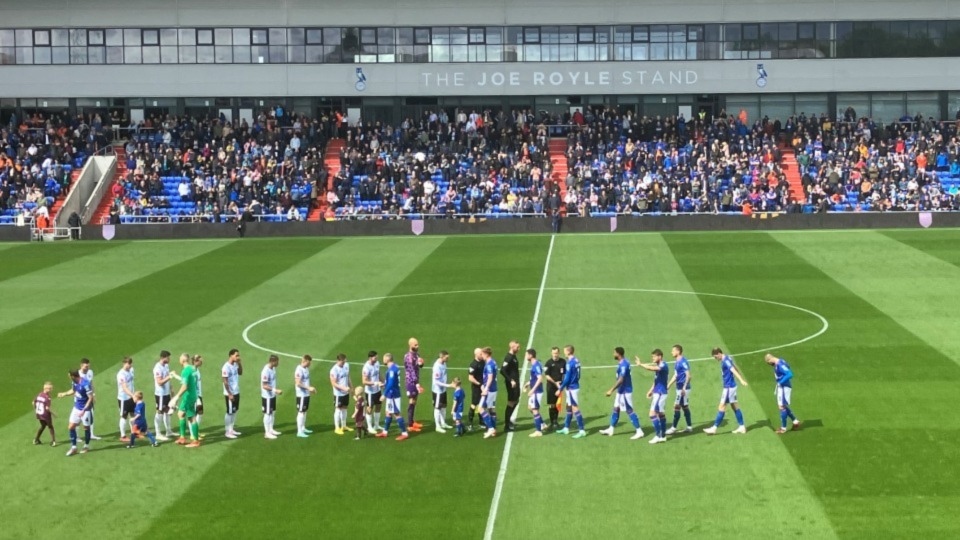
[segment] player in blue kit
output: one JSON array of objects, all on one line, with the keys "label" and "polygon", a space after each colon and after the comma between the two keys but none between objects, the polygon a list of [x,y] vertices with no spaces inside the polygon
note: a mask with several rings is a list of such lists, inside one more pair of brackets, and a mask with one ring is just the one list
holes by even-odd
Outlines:
[{"label": "player in blue kit", "polygon": [[539,411],[541,406],[544,388],[544,373],[543,366],[537,358],[535,349],[526,349],[526,360],[530,366],[530,377],[529,382],[525,384],[525,388],[528,392],[528,407],[533,415],[535,427],[535,431],[528,436],[533,437],[542,437],[543,420]]},{"label": "player in blue kit", "polygon": [[89,380],[81,376],[79,372],[75,370],[68,372],[73,386],[70,391],[58,393],[59,398],[70,396],[74,396],[74,406],[71,411],[68,423],[68,428],[71,442],[71,446],[66,455],[71,456],[77,454],[77,426],[82,424],[84,428],[84,445],[79,453],[88,453],[91,436],[91,425],[92,421],[90,412],[95,400],[94,394]]},{"label": "player in blue kit", "polygon": [[384,431],[378,432],[376,437],[382,438],[386,437],[394,417],[401,432],[401,434],[395,439],[398,441],[406,440],[409,436],[401,408],[400,367],[394,362],[392,354],[388,353],[383,355],[383,360],[386,367],[386,376],[384,385],[383,399],[386,403],[386,408],[387,416],[385,422]]},{"label": "player in blue kit", "polygon": [[146,407],[143,401],[143,394],[140,390],[133,393],[133,401],[135,402],[133,416],[131,420],[131,436],[126,448],[131,449],[135,448],[135,441],[138,436],[145,436],[150,442],[153,447],[159,446],[154,434],[149,431],[149,427],[146,420]]},{"label": "player in blue kit", "polygon": [[455,422],[455,427],[456,431],[453,437],[461,437],[464,432],[464,426],[462,420],[465,397],[465,393],[461,386],[461,381],[459,377],[454,377],[453,382],[454,392],[453,396],[454,402],[452,414]]},{"label": "player in blue kit", "polygon": [[692,432],[692,419],[689,407],[689,399],[690,383],[692,376],[688,360],[683,355],[683,347],[679,343],[673,346],[671,353],[675,360],[673,376],[668,384],[668,388],[673,385],[676,385],[676,394],[674,406],[674,413],[672,426],[666,432],[667,435],[672,435],[678,431],[677,429],[680,419],[682,413],[688,426],[682,431],[687,432]]},{"label": "player in blue kit", "polygon": [[488,347],[481,348],[481,358],[484,364],[481,391],[481,399],[477,407],[477,410],[483,423],[487,426],[487,430],[484,434],[484,438],[490,438],[496,436],[496,416],[495,409],[498,386],[496,378],[498,373],[498,368],[497,363],[492,356],[492,349]]},{"label": "player in blue kit", "polygon": [[748,386],[731,358],[723,353],[722,349],[718,347],[712,350],[713,357],[721,363],[721,376],[723,384],[723,390],[714,425],[704,429],[705,433],[709,435],[715,434],[725,415],[726,406],[729,404],[733,409],[739,426],[732,433],[745,435],[746,431],[742,413],[737,402],[737,380],[744,386]]},{"label": "player in blue kit", "polygon": [[669,374],[669,366],[663,360],[663,352],[659,349],[654,349],[651,354],[652,363],[641,363],[640,359],[636,356],[636,362],[638,366],[654,373],[654,382],[646,396],[651,399],[650,416],[655,432],[654,437],[650,440],[650,444],[655,444],[666,442],[665,432],[666,428],[666,419],[664,410],[667,394]]},{"label": "player in blue kit", "polygon": [[624,356],[625,352],[622,347],[615,347],[614,352],[614,358],[617,362],[616,383],[605,393],[608,398],[616,391],[609,427],[599,432],[604,435],[612,436],[619,419],[620,411],[625,410],[629,418],[635,429],[635,434],[630,438],[634,440],[642,438],[644,434],[640,426],[639,419],[633,408],[632,395],[633,390],[630,363]]},{"label": "player in blue kit", "polygon": [[587,434],[584,427],[584,421],[579,406],[579,401],[578,397],[580,386],[579,379],[580,381],[581,364],[578,358],[574,355],[575,349],[571,344],[564,347],[564,353],[567,358],[567,363],[566,372],[557,392],[558,398],[563,391],[567,407],[564,428],[556,432],[564,435],[569,434],[569,429],[572,418],[575,416],[579,429],[578,433],[572,437],[576,439],[585,437]]},{"label": "player in blue kit", "polygon": [[765,362],[774,368],[774,375],[776,382],[775,394],[780,412],[781,422],[781,427],[775,433],[782,434],[787,433],[787,422],[788,418],[792,419],[792,429],[796,430],[800,428],[801,422],[795,417],[790,406],[791,401],[793,372],[787,362],[781,358],[777,358],[771,354],[765,354]]}]

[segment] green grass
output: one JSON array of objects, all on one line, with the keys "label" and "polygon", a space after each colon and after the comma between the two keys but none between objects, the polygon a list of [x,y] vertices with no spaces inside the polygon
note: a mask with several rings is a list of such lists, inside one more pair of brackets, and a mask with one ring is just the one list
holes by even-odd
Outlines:
[{"label": "green grass", "polygon": [[[76,243],[0,246],[0,443],[3,515],[0,538],[31,538],[81,534],[103,538],[179,538],[187,531],[209,538],[353,535],[359,537],[484,538],[507,438],[454,437],[434,433],[428,394],[416,410],[427,429],[405,442],[334,436],[327,362],[315,362],[312,375],[319,392],[308,414],[314,437],[295,439],[293,398],[280,397],[277,425],[285,434],[277,441],[263,440],[257,378],[268,353],[243,342],[243,329],[271,315],[312,307],[252,326],[248,338],[261,347],[284,353],[278,372],[281,387],[292,393],[293,356],[309,352],[320,359],[347,353],[355,385],[368,349],[403,355],[407,338],[416,336],[430,364],[440,348],[450,351],[452,374],[464,377],[474,346],[491,345],[499,359],[509,339],[528,339],[552,237],[534,236],[232,240],[208,242]],[[551,346],[575,344],[585,367],[580,398],[590,434],[583,441],[552,435],[530,440],[532,421],[522,404],[492,530],[494,538],[675,537],[704,538],[952,538],[960,536],[958,468],[960,348],[955,322],[960,278],[960,230],[816,233],[752,233],[561,235],[554,239],[532,345],[545,360]],[[731,297],[754,298],[812,310],[830,321],[825,334],[776,352],[789,360],[796,371],[794,406],[807,428],[779,437],[771,371],[759,353],[736,357],[751,385],[739,389],[749,431],[743,438],[730,435],[732,414],[716,438],[694,433],[657,446],[633,440],[626,414],[612,439],[596,433],[610,422],[613,346],[646,358],[652,348],[683,344],[693,367],[692,409],[698,431],[713,419],[719,394],[719,369],[708,353],[716,345],[736,354],[801,340],[822,328],[819,319],[794,308]],[[150,395],[150,370],[160,349],[204,354],[205,445],[192,452],[172,445],[126,450],[116,441],[115,374],[123,355],[134,355],[138,387]],[[85,356],[92,359],[98,388],[97,433],[105,438],[87,455],[66,459],[65,449],[29,445],[36,424],[27,405],[46,379],[66,389],[65,371]],[[244,356],[238,441],[222,438],[223,406],[218,386],[218,369],[232,346]],[[649,376],[635,368],[635,404],[647,433]],[[55,402],[59,440],[66,441],[67,399]]]}]

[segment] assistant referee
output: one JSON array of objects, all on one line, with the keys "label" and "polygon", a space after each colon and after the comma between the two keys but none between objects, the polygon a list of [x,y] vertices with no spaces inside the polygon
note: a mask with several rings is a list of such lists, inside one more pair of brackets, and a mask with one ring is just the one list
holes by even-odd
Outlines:
[{"label": "assistant referee", "polygon": [[556,346],[551,348],[551,357],[545,364],[546,392],[551,429],[558,430],[559,428],[558,419],[557,398],[558,385],[562,382],[565,375],[566,365],[564,360],[560,358],[560,349]]},{"label": "assistant referee", "polygon": [[482,351],[481,348],[475,348],[474,353],[474,359],[470,364],[468,370],[468,378],[471,384],[471,403],[468,415],[468,431],[473,431],[476,409],[480,402],[484,363],[481,356]]},{"label": "assistant referee", "polygon": [[508,352],[504,357],[500,372],[505,380],[505,385],[507,392],[507,405],[505,413],[505,432],[515,431],[515,426],[512,420],[514,411],[520,398],[520,377],[518,360],[516,354],[519,350],[520,346],[519,341],[513,340],[509,342]]}]

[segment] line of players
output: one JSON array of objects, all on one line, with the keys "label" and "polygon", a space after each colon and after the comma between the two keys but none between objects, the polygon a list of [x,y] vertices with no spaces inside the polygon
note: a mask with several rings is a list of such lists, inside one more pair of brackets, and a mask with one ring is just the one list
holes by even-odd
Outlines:
[{"label": "line of players", "polygon": [[[424,365],[416,338],[410,338],[404,359],[405,389],[408,402],[406,422],[401,410],[400,368],[389,353],[382,356],[386,372],[381,382],[377,352],[371,351],[362,369],[362,386],[352,388],[346,356],[340,353],[329,374],[334,396],[334,432],[339,436],[350,430],[346,416],[351,392],[355,397],[354,422],[357,440],[365,433],[384,438],[394,420],[400,430],[399,441],[424,428],[414,420],[417,398],[423,392],[418,375]],[[154,422],[156,437],[148,430],[143,394],[134,389],[133,359],[125,358],[117,376],[120,439],[132,448],[138,435],[146,436],[154,446],[173,437],[169,418],[176,409],[181,429],[177,443],[193,448],[200,446],[203,403],[200,370],[204,358],[185,354],[180,356],[181,374],[169,371],[170,352],[162,351],[153,371],[156,407]],[[504,377],[507,389],[506,431],[514,430],[513,415],[520,397],[519,342],[511,341],[502,365],[499,369],[489,347],[477,348],[467,374],[473,390],[467,425],[463,418],[465,394],[459,378],[447,382],[448,353],[442,350],[434,364],[431,384],[436,430],[441,433],[456,428],[456,437],[474,429],[474,418],[479,415],[487,438],[496,436],[497,373]],[[540,363],[534,349],[527,349],[525,360],[530,366],[529,380],[521,388],[526,391],[535,429],[529,436],[542,437],[545,424],[540,414],[545,393],[550,419],[548,427],[560,434],[568,434],[574,418],[579,428],[572,438],[581,438],[587,434],[579,407],[580,363],[571,344],[564,348],[565,360],[560,358],[559,348],[553,347],[545,365]],[[692,374],[680,344],[670,350],[675,362],[673,377],[660,349],[653,350],[649,364],[635,357],[637,366],[654,373],[654,381],[646,396],[651,399],[650,418],[655,432],[650,444],[657,444],[678,431],[681,415],[686,420],[686,432],[693,431],[689,402]],[[79,370],[70,372],[71,390],[57,395],[75,397],[68,425],[72,445],[68,455],[78,454],[76,427],[84,426],[84,445],[79,453],[88,452],[90,441],[100,439],[93,434],[93,373],[88,359],[83,359]],[[622,347],[615,348],[616,382],[605,394],[615,397],[609,427],[599,432],[612,437],[622,411],[627,414],[635,430],[632,440],[644,437],[632,400],[633,387],[631,366]],[[703,431],[714,435],[723,420],[728,404],[734,411],[739,426],[732,433],[741,434],[747,432],[737,400],[737,380],[746,387],[747,383],[731,358],[716,347],[711,354],[720,363],[723,388],[715,422]],[[225,438],[236,438],[235,418],[240,405],[239,377],[244,373],[238,349],[231,349],[221,371],[225,408]],[[275,384],[279,358],[272,355],[262,370],[260,380],[264,438],[275,439],[281,433],[274,428],[277,396],[283,393]],[[778,433],[786,433],[789,418],[795,430],[801,426],[790,408],[793,372],[785,361],[767,353],[764,360],[774,368],[777,401],[782,419]],[[294,372],[297,415],[297,436],[302,438],[314,433],[306,427],[306,415],[316,388],[310,385],[311,356],[304,354]],[[47,382],[33,403],[40,426],[34,441],[38,445],[44,429],[49,429],[56,446],[50,401],[51,383]],[[669,387],[676,387],[672,427],[667,428],[666,401]],[[454,388],[452,414],[455,426],[446,425],[447,388]],[[177,379],[182,385],[176,396],[171,396],[170,380]],[[566,406],[566,416],[562,429],[558,423],[559,410]],[[381,426],[380,413],[386,404],[386,422]],[[131,431],[129,439],[125,434],[128,423]]]}]

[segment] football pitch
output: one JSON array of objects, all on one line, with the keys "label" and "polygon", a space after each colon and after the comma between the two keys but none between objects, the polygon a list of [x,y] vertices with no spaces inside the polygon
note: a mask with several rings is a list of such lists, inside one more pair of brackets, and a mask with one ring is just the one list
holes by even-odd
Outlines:
[{"label": "football pitch", "polygon": [[[0,489],[1,538],[93,537],[98,538],[573,538],[960,538],[960,344],[957,313],[960,305],[960,230],[488,236],[64,243],[49,245],[0,245]],[[551,347],[574,344],[584,367],[580,397],[589,435],[579,440],[550,432],[531,439],[532,420],[522,396],[515,435],[483,439],[479,430],[461,438],[435,432],[428,393],[416,409],[424,430],[405,441],[334,435],[328,360],[314,361],[311,378],[318,391],[307,418],[314,435],[296,439],[292,372],[304,352],[322,360],[346,353],[355,387],[368,350],[402,356],[412,335],[429,367],[441,348],[450,352],[450,375],[464,377],[476,346],[491,346],[498,361],[512,338],[548,359]],[[116,375],[124,355],[133,356],[137,389],[144,391],[153,430],[152,369],[161,349],[180,352],[204,355],[205,440],[199,449],[141,444],[129,451],[117,438]],[[646,360],[654,347],[668,352],[678,342],[692,361],[691,406],[696,431],[650,446],[649,372],[633,367],[634,399],[646,437],[636,441],[625,414],[612,438],[597,433],[610,424],[615,345]],[[67,458],[70,399],[53,399],[59,447],[31,445],[37,426],[30,403],[47,379],[62,392],[81,357],[90,358],[96,375],[96,434],[91,453]],[[715,417],[722,385],[713,347],[732,353],[750,386],[738,389],[748,433],[739,437],[731,412],[715,437],[702,434]],[[225,439],[219,369],[233,347],[241,351],[244,369],[236,440]],[[780,435],[772,369],[762,361],[767,351],[787,359],[794,371],[793,409],[804,423],[801,430]],[[263,439],[258,378],[270,350],[279,354],[278,440]],[[506,392],[500,392],[498,407],[502,423]]]}]

